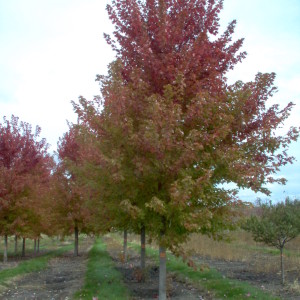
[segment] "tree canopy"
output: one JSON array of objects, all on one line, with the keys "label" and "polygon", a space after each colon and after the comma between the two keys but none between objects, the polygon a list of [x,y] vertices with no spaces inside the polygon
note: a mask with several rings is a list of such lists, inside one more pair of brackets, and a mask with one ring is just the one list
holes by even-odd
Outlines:
[{"label": "tree canopy", "polygon": [[275,73],[257,75],[254,81],[246,83],[239,81],[232,85],[227,84],[226,73],[245,57],[245,52],[239,52],[243,40],[232,42],[235,22],[231,22],[224,34],[219,34],[218,14],[222,7],[222,1],[184,1],[145,1],[121,1],[114,1],[107,8],[110,18],[115,26],[114,38],[105,35],[108,42],[116,52],[117,58],[110,66],[108,76],[98,76],[103,97],[88,101],[83,98],[74,107],[81,121],[97,143],[98,168],[110,170],[106,174],[114,183],[115,191],[122,191],[118,200],[127,211],[146,221],[152,235],[158,239],[163,229],[165,242],[171,247],[181,242],[193,231],[215,234],[218,229],[230,224],[230,207],[237,205],[236,191],[224,188],[223,183],[234,182],[240,188],[248,188],[268,194],[267,183],[276,182],[284,183],[284,179],[271,176],[283,165],[292,162],[293,158],[288,156],[286,151],[290,142],[298,137],[298,130],[292,127],[285,136],[277,136],[274,131],[288,118],[293,103],[282,109],[277,105],[267,107],[266,102],[276,90],[274,86]]},{"label": "tree canopy", "polygon": [[48,146],[45,139],[39,139],[41,129],[38,126],[33,133],[31,125],[25,122],[20,122],[17,117],[12,116],[10,121],[4,117],[3,123],[0,123],[0,223],[1,227],[0,232],[1,235],[15,234],[27,236],[39,236],[43,226],[43,221],[41,216],[43,199],[40,198],[48,183],[53,163],[52,157],[47,152]]}]

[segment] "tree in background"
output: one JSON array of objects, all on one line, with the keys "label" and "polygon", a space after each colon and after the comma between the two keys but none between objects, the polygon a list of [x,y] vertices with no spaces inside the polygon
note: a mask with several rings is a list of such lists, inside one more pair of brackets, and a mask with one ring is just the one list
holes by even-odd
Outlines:
[{"label": "tree in background", "polygon": [[259,216],[251,216],[245,223],[243,227],[246,230],[252,233],[253,237],[256,242],[262,242],[270,246],[275,247],[280,250],[281,268],[281,276],[282,284],[285,283],[283,253],[285,245],[290,241],[300,235],[300,200],[291,200],[288,198],[283,202],[272,204],[271,202],[267,203],[263,203],[259,202]]},{"label": "tree in background", "polygon": [[[114,39],[106,34],[106,39],[116,52],[117,60],[110,67],[108,76],[98,76],[103,98],[90,101],[81,98],[75,109],[82,123],[90,129],[98,146],[99,169],[106,170],[106,175],[117,184],[109,186],[118,197],[108,197],[107,206],[115,207],[116,202],[130,214],[135,216],[135,226],[142,220],[150,236],[156,239],[160,246],[160,272],[159,299],[166,299],[166,247],[177,253],[178,248],[192,232],[199,232],[215,236],[225,228],[232,228],[232,215],[238,202],[235,190],[228,189],[222,184],[233,182],[240,188],[249,188],[256,192],[270,193],[264,185],[274,182],[284,183],[284,179],[271,176],[282,166],[294,160],[286,154],[290,142],[298,138],[298,130],[292,127],[285,136],[275,135],[275,131],[289,116],[292,104],[282,109],[277,105],[267,108],[266,102],[276,90],[273,84],[276,74],[257,74],[253,82],[244,83],[239,81],[229,86],[226,81],[226,73],[245,57],[245,52],[239,52],[243,40],[232,42],[235,22],[230,23],[223,34],[219,34],[219,13],[222,8],[222,1],[200,1],[162,0],[132,1],[118,0],[107,6],[109,16],[115,26]],[[126,191],[123,195],[117,191]]]},{"label": "tree in background", "polygon": [[[7,250],[7,236],[16,234],[25,237],[33,237],[36,233],[36,229],[39,228],[43,221],[40,212],[40,208],[44,198],[38,198],[38,194],[44,189],[49,178],[52,166],[52,160],[47,151],[48,146],[45,139],[38,140],[41,130],[38,126],[33,134],[31,124],[19,121],[18,117],[12,116],[10,121],[4,117],[3,123],[0,123],[0,229],[0,234],[5,236],[6,248]],[[4,256],[4,261],[8,260],[6,250]]]},{"label": "tree in background", "polygon": [[55,194],[54,214],[61,220],[60,225],[62,231],[63,229],[63,234],[69,234],[70,232],[74,232],[74,255],[78,256],[78,242],[80,232],[84,232],[87,227],[88,220],[90,212],[86,204],[86,197],[82,191],[74,173],[72,171],[70,166],[73,164],[78,164],[80,159],[79,152],[79,146],[76,141],[76,135],[77,133],[74,127],[70,126],[69,131],[65,133],[58,143],[58,155],[60,160],[53,178],[55,181]]},{"label": "tree in background", "polygon": [[53,195],[55,200],[54,207],[54,215],[61,221],[59,226],[64,234],[68,234],[72,231],[74,234],[74,255],[78,257],[78,251],[79,233],[82,232],[96,231],[90,227],[93,214],[93,208],[89,202],[91,191],[84,188],[82,183],[74,170],[80,165],[81,156],[80,155],[80,146],[77,141],[78,132],[75,126],[70,125],[69,130],[60,140],[58,144],[58,153],[60,161],[53,176]]}]

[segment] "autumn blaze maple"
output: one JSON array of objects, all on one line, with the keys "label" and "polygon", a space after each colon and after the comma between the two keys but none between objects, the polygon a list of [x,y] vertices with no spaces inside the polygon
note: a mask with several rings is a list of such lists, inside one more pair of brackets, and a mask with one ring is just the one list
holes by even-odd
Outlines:
[{"label": "autumn blaze maple", "polygon": [[74,255],[79,256],[78,248],[79,244],[79,232],[89,232],[88,226],[92,214],[91,210],[88,206],[88,193],[86,193],[72,169],[72,166],[76,167],[79,163],[80,159],[80,147],[75,137],[78,135],[76,128],[70,125],[69,127],[69,131],[64,134],[62,138],[60,138],[58,145],[58,150],[59,162],[53,176],[53,189],[55,197],[55,201],[53,213],[60,221],[58,230],[64,235],[73,232],[74,234]]},{"label": "autumn blaze maple", "polygon": [[114,37],[105,34],[106,40],[116,52],[117,60],[110,65],[108,75],[96,77],[100,82],[102,97],[90,102],[81,97],[78,104],[73,103],[75,111],[97,144],[95,148],[98,161],[96,168],[101,169],[113,184],[105,188],[108,202],[117,204],[131,217],[132,224],[143,224],[150,236],[156,239],[160,246],[160,299],[166,299],[165,283],[166,259],[166,247],[178,253],[178,246],[185,241],[191,232],[199,232],[215,236],[219,231],[234,226],[233,209],[239,202],[236,189],[227,189],[224,184],[233,182],[240,188],[249,188],[256,192],[270,193],[265,186],[269,182],[284,183],[284,179],[271,176],[282,166],[293,161],[287,154],[289,143],[298,138],[298,129],[292,127],[285,136],[276,135],[275,131],[287,118],[292,108],[292,102],[282,109],[277,105],[267,107],[266,102],[276,90],[274,83],[275,74],[257,74],[254,81],[246,83],[239,81],[232,85],[228,85],[225,74],[247,55],[240,51],[243,40],[231,41],[236,21],[231,22],[223,34],[219,34],[219,15],[223,1],[211,0],[114,0],[107,8],[110,19],[115,26]]},{"label": "autumn blaze maple", "polygon": [[[16,234],[20,236],[34,238],[39,236],[44,226],[43,216],[41,209],[43,201],[41,195],[47,184],[50,176],[50,172],[53,165],[52,159],[47,152],[48,146],[45,139],[38,140],[41,130],[38,126],[33,133],[31,125],[25,122],[20,122],[17,117],[12,116],[10,121],[5,116],[0,126],[0,235],[4,235],[7,242],[7,235],[12,235]],[[3,260],[7,260],[6,256]]]}]

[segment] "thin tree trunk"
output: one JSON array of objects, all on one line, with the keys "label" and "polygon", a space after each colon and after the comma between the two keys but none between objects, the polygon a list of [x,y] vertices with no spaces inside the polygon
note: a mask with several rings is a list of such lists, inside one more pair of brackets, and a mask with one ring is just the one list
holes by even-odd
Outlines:
[{"label": "thin tree trunk", "polygon": [[22,257],[25,257],[25,241],[26,241],[25,237],[23,237],[22,250]]},{"label": "thin tree trunk", "polygon": [[4,251],[3,258],[3,262],[6,263],[8,259],[7,258],[8,241],[8,238],[6,234],[4,237]]},{"label": "thin tree trunk", "polygon": [[159,248],[159,300],[166,300],[166,250],[164,246],[160,245]]},{"label": "thin tree trunk", "polygon": [[15,235],[15,250],[14,248],[15,255],[17,255],[18,249],[18,237],[19,236]]},{"label": "thin tree trunk", "polygon": [[124,232],[123,248],[123,252],[124,262],[128,261],[127,260],[127,229],[125,229]]},{"label": "thin tree trunk", "polygon": [[40,247],[40,238],[38,238],[37,241],[37,253],[39,253]]},{"label": "thin tree trunk", "polygon": [[146,247],[145,230],[145,226],[143,225],[141,229],[141,269],[143,273],[145,270],[146,251]]},{"label": "thin tree trunk", "polygon": [[281,246],[280,250],[281,266],[281,277],[282,285],[286,284],[285,283],[284,269],[283,254],[283,249]]},{"label": "thin tree trunk", "polygon": [[74,251],[74,255],[77,256],[79,255],[78,248],[78,238],[79,232],[78,227],[79,226],[75,225],[74,233],[75,237]]},{"label": "thin tree trunk", "polygon": [[37,242],[35,237],[34,239],[34,254],[36,254],[37,250]]}]

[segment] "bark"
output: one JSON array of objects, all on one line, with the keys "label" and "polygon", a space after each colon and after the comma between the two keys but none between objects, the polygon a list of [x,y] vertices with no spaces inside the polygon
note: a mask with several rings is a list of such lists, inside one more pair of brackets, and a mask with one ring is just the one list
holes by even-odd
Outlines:
[{"label": "bark", "polygon": [[168,299],[166,297],[166,250],[164,246],[160,245],[159,248],[159,300],[164,300]]},{"label": "bark", "polygon": [[146,247],[145,230],[145,226],[143,225],[141,229],[141,270],[144,271],[145,271],[145,267],[146,253]]},{"label": "bark", "polygon": [[8,259],[7,258],[8,241],[8,238],[6,234],[4,237],[4,251],[3,258],[3,262],[6,263]]},{"label": "bark", "polygon": [[79,226],[75,225],[74,233],[75,237],[74,250],[74,255],[77,256],[79,255],[78,246],[78,238],[79,232],[78,227]]},{"label": "bark", "polygon": [[128,261],[127,260],[127,231],[125,228],[124,233],[123,248],[123,252],[124,262]]},{"label": "bark", "polygon": [[283,286],[285,283],[284,269],[283,254],[283,247],[281,247],[280,250],[281,266],[281,280]]},{"label": "bark", "polygon": [[37,242],[35,237],[34,242],[34,254],[36,254],[37,250]]},{"label": "bark", "polygon": [[38,238],[37,241],[37,253],[39,253],[40,247],[40,238]]},{"label": "bark", "polygon": [[25,241],[26,241],[25,237],[23,237],[22,250],[22,257],[25,257]]},{"label": "bark", "polygon": [[18,237],[19,236],[15,235],[15,250],[14,248],[15,256],[17,254],[18,250]]}]

